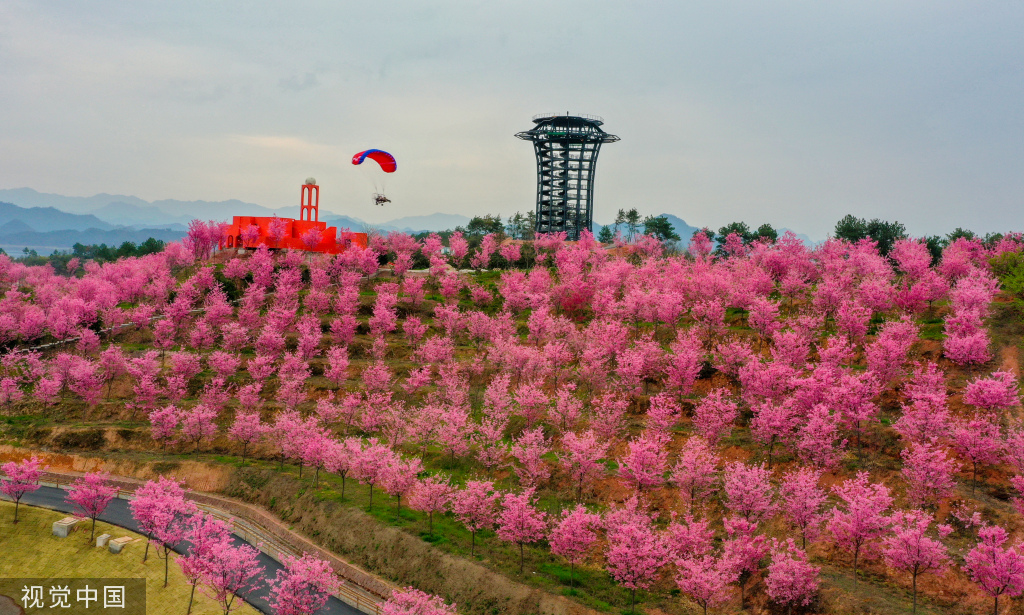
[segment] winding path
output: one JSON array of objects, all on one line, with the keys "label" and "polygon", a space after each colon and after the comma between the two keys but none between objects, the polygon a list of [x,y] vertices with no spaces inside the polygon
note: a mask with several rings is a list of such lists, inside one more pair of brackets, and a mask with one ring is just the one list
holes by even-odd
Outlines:
[{"label": "winding path", "polygon": [[[41,486],[36,492],[24,494],[21,503],[73,514],[73,507],[66,502],[67,491],[59,487]],[[111,501],[99,520],[142,534],[131,513],[128,500],[120,497]],[[361,604],[359,609],[335,596],[331,596],[326,604],[316,615],[364,615],[368,613],[379,613],[379,604]],[[265,582],[259,591],[243,596],[244,600],[258,610],[269,615],[274,614],[267,599],[269,591]],[[281,564],[261,549],[259,560],[265,569],[264,576],[267,583],[276,577],[277,571],[282,568]],[[232,538],[236,544],[250,544],[233,533]],[[188,544],[183,544],[173,549],[179,554],[183,553]],[[124,556],[135,557],[131,552],[125,552]],[[0,495],[4,500],[10,500],[4,496]]]}]

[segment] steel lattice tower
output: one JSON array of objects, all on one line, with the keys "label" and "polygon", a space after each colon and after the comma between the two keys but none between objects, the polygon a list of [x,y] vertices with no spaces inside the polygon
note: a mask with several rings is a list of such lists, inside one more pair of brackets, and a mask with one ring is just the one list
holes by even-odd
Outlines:
[{"label": "steel lattice tower", "polygon": [[535,231],[545,233],[565,231],[569,240],[578,240],[582,230],[592,230],[593,184],[597,157],[602,144],[620,141],[619,137],[605,132],[600,127],[604,123],[601,117],[579,114],[574,115],[540,114],[532,119],[536,125],[532,130],[516,133],[516,137],[534,142],[538,174]]}]

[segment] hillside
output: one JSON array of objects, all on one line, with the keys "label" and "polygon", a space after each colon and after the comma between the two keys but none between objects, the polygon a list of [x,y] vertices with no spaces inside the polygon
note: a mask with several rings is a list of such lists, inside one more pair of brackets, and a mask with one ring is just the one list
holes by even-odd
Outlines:
[{"label": "hillside", "polygon": [[[87,453],[115,468],[178,468],[193,460],[237,474],[220,487],[232,496],[260,504],[322,545],[401,586],[411,585],[456,602],[466,615],[540,613],[539,589],[602,612],[694,613],[703,594],[688,579],[708,578],[715,608],[781,614],[787,605],[777,589],[782,561],[809,579],[796,590],[810,613],[905,613],[915,595],[922,613],[990,613],[993,600],[973,581],[970,553],[998,527],[1018,538],[1024,521],[1013,499],[1021,485],[1019,355],[1023,339],[1017,295],[998,294],[997,274],[1009,282],[1024,271],[1024,245],[1012,238],[988,246],[964,238],[952,243],[935,265],[923,243],[900,241],[888,261],[869,244],[833,243],[812,252],[798,240],[723,259],[696,252],[685,259],[548,240],[525,244],[513,262],[492,256],[505,269],[461,273],[471,254],[434,262],[433,272],[378,271],[377,255],[354,252],[335,261],[293,252],[220,255],[200,264],[179,249],[78,272],[73,279],[0,267],[0,276],[21,275],[22,292],[0,303],[0,333],[11,346],[30,346],[83,332],[72,355],[53,349],[4,361],[0,390],[6,397],[0,440],[26,448]],[[888,550],[901,535],[928,541],[950,564],[912,580]],[[457,502],[469,497],[489,500],[490,520],[477,528]],[[871,522],[853,543],[846,532],[852,514]],[[572,523],[581,546],[564,549]],[[509,529],[526,515],[531,526]]]}]

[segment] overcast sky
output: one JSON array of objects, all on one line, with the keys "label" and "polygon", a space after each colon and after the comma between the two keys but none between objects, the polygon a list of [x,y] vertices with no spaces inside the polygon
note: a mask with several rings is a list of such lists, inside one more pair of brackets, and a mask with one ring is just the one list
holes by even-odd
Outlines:
[{"label": "overcast sky", "polygon": [[[607,129],[623,139],[601,150],[595,190],[595,220],[609,222],[619,207],[676,214],[694,225],[719,226],[733,220],[775,224],[822,238],[844,214],[900,220],[915,235],[947,232],[958,225],[980,231],[1024,230],[1024,3],[1013,2],[724,2],[505,2],[367,1],[280,2],[0,0],[0,188],[30,187],[45,192],[87,196],[105,191],[154,199],[241,199],[275,207],[297,203],[299,185],[309,174],[319,179],[323,208],[373,221],[432,212],[505,214],[534,207],[535,165],[531,144],[513,138],[538,112],[569,111],[602,115]],[[370,204],[370,184],[349,162],[353,153],[373,146],[395,154],[400,167],[386,184],[393,204],[381,209]]]}]

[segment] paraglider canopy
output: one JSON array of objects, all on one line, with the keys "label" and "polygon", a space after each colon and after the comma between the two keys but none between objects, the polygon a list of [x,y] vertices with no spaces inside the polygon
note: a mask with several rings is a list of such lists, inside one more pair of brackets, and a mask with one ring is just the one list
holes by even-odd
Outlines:
[{"label": "paraglider canopy", "polygon": [[397,165],[395,158],[389,153],[382,150],[374,149],[370,149],[358,153],[353,156],[352,165],[360,165],[368,158],[378,163],[383,172],[388,173],[392,173],[396,171]]}]

